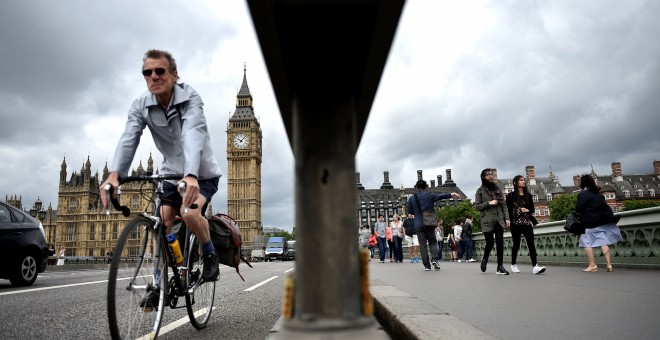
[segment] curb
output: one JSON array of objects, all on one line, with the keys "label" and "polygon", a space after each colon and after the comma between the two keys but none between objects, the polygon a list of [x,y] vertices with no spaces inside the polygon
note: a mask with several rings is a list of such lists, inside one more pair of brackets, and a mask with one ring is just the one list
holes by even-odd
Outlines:
[{"label": "curb", "polygon": [[484,331],[451,315],[446,312],[435,307],[418,298],[407,293],[393,286],[375,280],[369,285],[374,302],[374,315],[385,331],[389,334],[392,339],[426,339],[451,338],[484,339],[498,339]]}]

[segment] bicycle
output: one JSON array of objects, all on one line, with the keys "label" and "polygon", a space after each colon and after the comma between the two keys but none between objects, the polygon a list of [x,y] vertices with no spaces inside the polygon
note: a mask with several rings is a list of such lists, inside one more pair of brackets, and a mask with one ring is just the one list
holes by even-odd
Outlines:
[{"label": "bicycle", "polygon": [[[186,228],[185,241],[181,248],[184,259],[182,266],[177,268],[172,248],[167,240],[166,227],[161,218],[160,211],[164,181],[182,179],[181,175],[156,175],[149,174],[121,178],[119,184],[134,182],[151,182],[156,185],[151,199],[154,204],[153,213],[144,212],[128,222],[121,233],[114,250],[110,266],[107,296],[107,303],[110,332],[113,339],[122,339],[146,337],[154,340],[158,337],[165,307],[168,306],[173,309],[185,307],[179,304],[179,298],[184,297],[187,311],[191,324],[197,329],[202,329],[207,326],[212,312],[215,292],[215,281],[206,281],[202,280],[203,260],[198,238]],[[112,186],[108,185],[104,188],[109,202],[126,217],[130,216],[130,208],[120,205],[117,199],[112,198]],[[185,190],[185,183],[181,183],[179,191]],[[172,271],[172,277],[168,279],[168,269]],[[106,215],[111,212],[107,206]]]}]

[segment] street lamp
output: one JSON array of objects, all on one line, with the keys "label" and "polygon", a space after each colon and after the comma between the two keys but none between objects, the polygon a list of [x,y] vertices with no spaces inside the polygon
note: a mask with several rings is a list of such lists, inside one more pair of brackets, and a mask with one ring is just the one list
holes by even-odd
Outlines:
[{"label": "street lamp", "polygon": [[403,185],[401,185],[400,190],[400,197],[399,199],[402,211],[401,217],[406,216],[407,216],[406,212],[407,196],[405,195],[405,191],[403,187]]},{"label": "street lamp", "polygon": [[34,204],[32,208],[29,212],[31,216],[37,218],[41,221],[43,221],[46,217],[46,212],[47,211],[43,210],[43,205],[39,198],[39,196],[37,200]]}]

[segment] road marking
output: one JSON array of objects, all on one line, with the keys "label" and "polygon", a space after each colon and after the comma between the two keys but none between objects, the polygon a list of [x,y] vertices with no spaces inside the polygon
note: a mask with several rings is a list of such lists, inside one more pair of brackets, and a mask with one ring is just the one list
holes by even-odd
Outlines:
[{"label": "road marking", "polygon": [[274,279],[278,278],[278,276],[274,276],[253,286],[244,290],[244,292],[248,292],[253,290],[265,284],[270,281],[274,280]]},{"label": "road marking", "polygon": [[[161,326],[159,333],[159,337],[177,328],[189,323],[189,317],[185,316],[167,325]],[[142,339],[146,340],[151,339],[150,333],[143,336],[137,339],[142,340]],[[196,312],[195,315],[198,316],[206,313],[206,309],[203,309]],[[212,307],[213,310],[218,307]]]},{"label": "road marking", "polygon": [[93,284],[104,283],[108,282],[108,280],[104,280],[100,281],[97,281],[81,283],[64,285],[58,286],[46,287],[30,289],[21,290],[1,293],[0,292],[0,296],[24,293],[28,293],[38,291],[55,289],[72,287],[76,286],[80,286]]},{"label": "road marking", "polygon": [[284,272],[287,273],[295,269],[296,268],[291,268],[287,270]]}]

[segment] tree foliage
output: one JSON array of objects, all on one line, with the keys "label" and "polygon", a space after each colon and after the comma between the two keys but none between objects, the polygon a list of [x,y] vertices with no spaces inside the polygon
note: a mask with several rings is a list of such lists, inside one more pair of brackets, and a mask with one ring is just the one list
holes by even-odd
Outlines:
[{"label": "tree foliage", "polygon": [[480,217],[479,213],[474,207],[471,201],[467,199],[461,202],[460,204],[447,206],[440,208],[437,212],[438,218],[442,219],[444,224],[444,232],[446,236],[449,231],[454,224],[456,220],[464,221],[468,215],[474,216],[473,225],[473,232],[480,232],[481,230],[479,221]]},{"label": "tree foliage", "polygon": [[280,231],[272,233],[267,233],[265,234],[265,238],[268,239],[270,237],[286,237],[287,240],[293,240],[293,235],[286,231]]},{"label": "tree foliage", "polygon": [[660,201],[640,200],[626,200],[623,204],[623,211],[627,211],[640,209],[653,207],[660,206]]},{"label": "tree foliage", "polygon": [[575,209],[576,205],[577,198],[577,194],[564,194],[553,198],[549,205],[549,207],[551,214],[551,221],[564,220],[569,213]]}]

